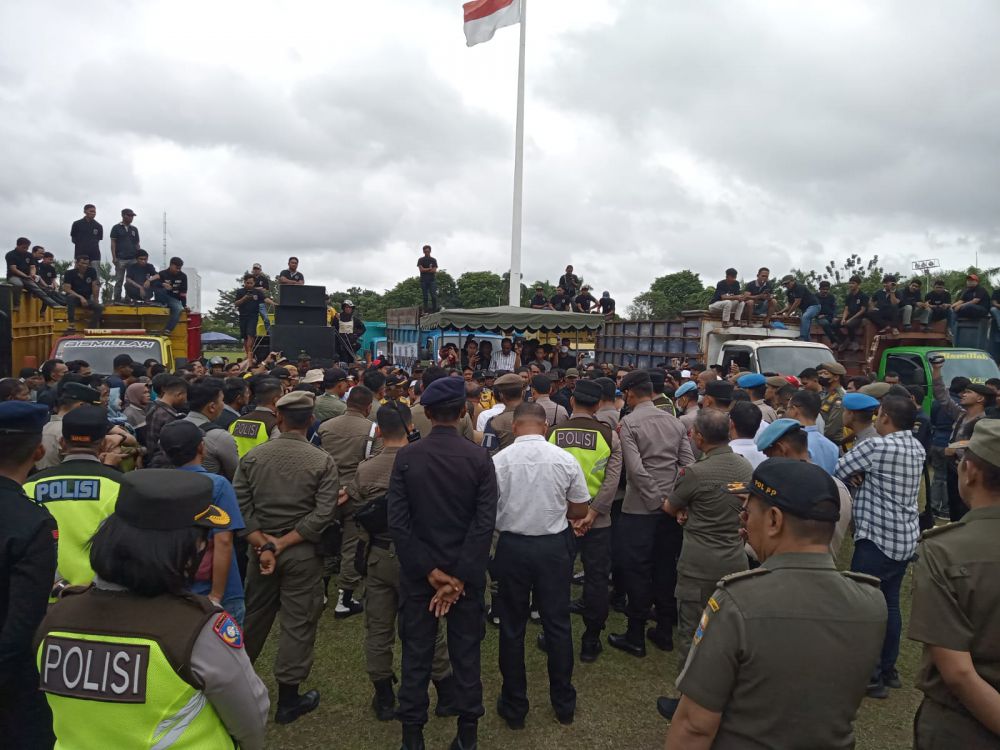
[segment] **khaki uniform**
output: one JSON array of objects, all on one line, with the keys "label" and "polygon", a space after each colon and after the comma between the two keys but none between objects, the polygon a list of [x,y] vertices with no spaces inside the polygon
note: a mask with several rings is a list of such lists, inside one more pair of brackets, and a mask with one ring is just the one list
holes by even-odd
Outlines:
[{"label": "khaki uniform", "polygon": [[343,415],[347,409],[346,403],[341,399],[329,393],[323,393],[315,399],[314,414],[316,419],[322,422],[337,416]]},{"label": "khaki uniform", "polygon": [[999,748],[1000,738],[976,720],[949,689],[930,659],[929,646],[970,653],[976,673],[996,690],[1000,690],[1000,570],[1000,547],[996,544],[1000,532],[1000,506],[972,509],[959,521],[924,532],[914,569],[912,610],[908,634],[910,638],[925,644],[917,686],[925,695],[915,721],[915,750]]},{"label": "khaki uniform", "polygon": [[844,388],[838,387],[829,391],[821,404],[821,415],[824,421],[824,436],[839,446],[844,442],[843,410],[842,400],[845,393]]},{"label": "khaki uniform", "polygon": [[[417,403],[411,407],[411,414],[414,426],[420,433],[423,438],[430,434],[432,427],[430,420],[425,414],[423,405]],[[471,441],[475,442],[474,433],[474,424],[469,414],[467,413],[460,421],[458,429],[459,434]]]},{"label": "khaki uniform", "polygon": [[713,748],[769,747],[778,748],[854,748],[853,723],[882,644],[888,612],[876,578],[852,572],[838,572],[829,554],[787,553],[768,558],[760,568],[727,576],[708,602],[698,626],[686,664],[677,680],[678,690],[701,707],[723,714]]},{"label": "khaki uniform", "polygon": [[551,428],[562,424],[569,419],[569,415],[563,406],[552,401],[549,395],[545,394],[537,397],[533,400],[545,410],[547,426]]},{"label": "khaki uniform", "polygon": [[[381,451],[381,440],[374,438],[374,423],[360,412],[350,408],[342,415],[323,422],[318,431],[322,446],[334,459],[338,470],[339,487],[346,488],[353,478],[358,466],[364,459]],[[354,515],[360,505],[357,500],[350,500],[337,508],[337,515],[342,527],[342,537],[338,581],[339,587],[346,591],[356,591],[360,586],[362,579],[354,564],[359,535]],[[335,558],[331,555],[325,556],[324,565],[326,574],[333,572],[330,568]]]},{"label": "khaki uniform", "polygon": [[[399,607],[399,588],[400,566],[391,535],[387,532],[369,537],[364,599],[365,607],[365,651],[367,671],[372,682],[393,677],[393,647],[395,642],[396,618]],[[347,489],[348,495],[360,506],[387,492],[398,448],[386,446],[380,454],[361,462]],[[431,673],[433,680],[445,679],[451,672],[444,630],[439,627]]]},{"label": "khaki uniform", "polygon": [[762,421],[769,423],[772,423],[779,418],[777,413],[774,408],[769,405],[765,400],[762,399],[751,402],[760,409],[762,416]]},{"label": "khaki uniform", "polygon": [[698,403],[693,403],[681,414],[678,417],[688,434],[693,427],[699,411]]},{"label": "khaki uniform", "polygon": [[281,624],[275,667],[275,677],[279,683],[298,684],[304,681],[311,669],[317,624],[323,607],[322,566],[316,547],[325,531],[334,520],[338,490],[337,467],[332,457],[309,443],[298,433],[286,433],[254,448],[242,459],[233,482],[247,534],[258,530],[278,537],[294,529],[306,540],[283,551],[277,559],[274,572],[266,576],[260,574],[258,556],[250,549],[246,583],[246,648],[252,662],[260,653],[280,608]]},{"label": "khaki uniform", "polygon": [[720,446],[709,451],[696,462],[686,468],[669,500],[672,508],[688,510],[688,519],[683,526],[684,540],[677,566],[678,575],[675,593],[678,607],[679,663],[684,664],[701,614],[719,579],[732,573],[746,570],[748,562],[740,536],[739,501],[726,490],[730,483],[751,481],[753,470],[748,461],[727,446]]},{"label": "khaki uniform", "polygon": [[503,449],[513,444],[515,438],[513,434],[514,408],[506,408],[502,413],[493,417],[490,423],[497,438],[497,447],[495,452]]}]

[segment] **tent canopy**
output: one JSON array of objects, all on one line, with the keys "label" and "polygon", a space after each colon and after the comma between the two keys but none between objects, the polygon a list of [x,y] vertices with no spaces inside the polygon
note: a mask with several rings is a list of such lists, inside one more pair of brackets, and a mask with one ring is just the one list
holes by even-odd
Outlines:
[{"label": "tent canopy", "polygon": [[221,343],[238,342],[238,339],[230,335],[219,332],[206,332],[201,334],[201,343]]},{"label": "tent canopy", "polygon": [[555,332],[598,331],[604,323],[603,317],[593,314],[552,311],[510,306],[467,309],[444,309],[438,312],[422,316],[419,327],[423,330],[450,329],[465,331],[499,331],[513,329],[530,331]]}]

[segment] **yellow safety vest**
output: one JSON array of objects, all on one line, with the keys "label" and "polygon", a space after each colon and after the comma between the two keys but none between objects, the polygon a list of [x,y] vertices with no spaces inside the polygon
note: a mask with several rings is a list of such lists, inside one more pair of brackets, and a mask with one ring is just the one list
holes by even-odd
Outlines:
[{"label": "yellow safety vest", "polygon": [[253,448],[266,442],[269,438],[268,432],[265,422],[253,419],[248,416],[237,419],[229,426],[229,431],[233,436],[236,443],[238,454],[241,459]]}]

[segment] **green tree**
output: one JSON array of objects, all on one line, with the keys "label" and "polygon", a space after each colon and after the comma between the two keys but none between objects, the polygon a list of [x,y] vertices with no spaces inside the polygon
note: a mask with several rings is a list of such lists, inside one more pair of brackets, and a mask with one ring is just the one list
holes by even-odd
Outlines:
[{"label": "green tree", "polygon": [[235,295],[238,288],[242,287],[243,283],[242,275],[235,280],[233,287],[227,290],[218,289],[219,300],[203,320],[203,329],[230,333],[232,329],[238,331],[239,323],[239,318],[235,302]]},{"label": "green tree", "polygon": [[[410,276],[400,282],[390,290],[387,290],[383,297],[387,309],[403,307],[417,307],[422,305],[422,296],[419,277]],[[455,280],[445,270],[439,270],[436,276],[438,291],[438,306],[453,308],[459,306],[459,294]]]},{"label": "green tree", "polygon": [[463,273],[457,280],[458,300],[460,308],[468,308],[494,307],[505,302],[504,297],[506,286],[504,280],[500,275],[490,271],[475,271]]},{"label": "green tree", "polygon": [[383,295],[373,290],[354,286],[345,291],[332,292],[329,296],[330,303],[338,312],[344,299],[349,299],[353,302],[358,313],[364,321],[384,321],[387,306]]},{"label": "green tree", "polygon": [[667,319],[674,318],[683,310],[707,308],[713,289],[702,284],[699,274],[685,270],[656,278],[648,291],[636,297],[627,310],[628,319],[634,320],[651,319]]}]

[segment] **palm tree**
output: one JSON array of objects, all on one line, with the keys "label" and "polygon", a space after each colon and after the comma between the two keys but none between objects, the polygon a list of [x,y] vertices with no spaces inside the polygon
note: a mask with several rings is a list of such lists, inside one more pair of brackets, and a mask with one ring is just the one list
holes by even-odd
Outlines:
[{"label": "palm tree", "polygon": [[110,262],[101,262],[96,267],[101,290],[100,296],[102,304],[107,305],[111,303],[113,298],[116,275],[115,269]]}]

